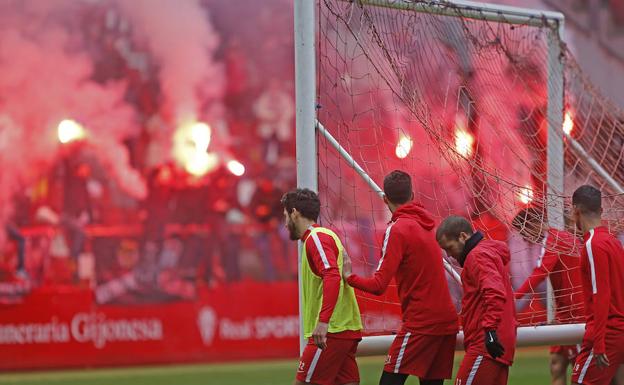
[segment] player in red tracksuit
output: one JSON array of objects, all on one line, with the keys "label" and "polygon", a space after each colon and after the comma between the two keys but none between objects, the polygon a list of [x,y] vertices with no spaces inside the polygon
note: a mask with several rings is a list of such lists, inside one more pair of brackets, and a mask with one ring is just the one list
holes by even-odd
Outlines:
[{"label": "player in red tracksuit", "polygon": [[584,246],[581,251],[581,273],[586,315],[586,328],[581,351],[574,366],[572,379],[575,384],[606,385],[614,378],[619,366],[624,363],[624,251],[621,244],[602,224],[601,191],[591,186],[585,184],[575,191],[572,198],[574,220],[578,229],[583,232]]},{"label": "player in red tracksuit", "polygon": [[436,237],[440,246],[451,256],[458,260],[463,269],[461,275],[463,291],[461,317],[464,335],[464,345],[466,353],[456,377],[455,385],[503,385],[507,383],[509,366],[512,364],[515,350],[516,333],[515,307],[508,267],[510,253],[506,244],[500,241],[484,240],[482,233],[473,231],[471,224],[464,217],[452,216],[445,219],[440,225],[436,233]]},{"label": "player in red tracksuit", "polygon": [[392,220],[386,230],[380,259],[377,270],[372,277],[361,277],[351,273],[350,263],[346,257],[343,267],[343,274],[348,284],[357,289],[377,295],[384,294],[392,278],[396,279],[402,312],[402,325],[389,351],[379,385],[403,385],[409,375],[419,376],[421,385],[441,385],[444,379],[452,376],[453,359],[458,325],[457,315],[451,299],[443,265],[441,252],[437,245],[433,231],[435,224],[430,214],[420,205],[414,202],[411,177],[407,173],[396,170],[384,178],[384,200],[392,213]]},{"label": "player in red tracksuit", "polygon": [[[541,242],[543,246],[537,266],[532,273],[518,289],[515,294],[516,300],[520,300],[526,295],[534,292],[537,286],[548,277],[550,281],[555,295],[556,315],[556,321],[568,323],[584,323],[584,313],[579,265],[580,261],[579,253],[581,246],[577,238],[568,232],[548,227],[545,220],[542,210],[532,207],[521,210],[512,221],[513,226],[527,242],[536,243]],[[550,350],[551,356],[550,368],[552,385],[566,385],[567,369],[568,365],[573,365],[581,345],[567,345],[565,346],[551,346]]]},{"label": "player in red tracksuit", "polygon": [[361,336],[362,326],[358,307],[353,290],[343,283],[340,271],[341,258],[344,254],[342,245],[339,239],[331,230],[320,227],[316,222],[320,211],[320,201],[316,193],[307,189],[296,189],[285,194],[282,200],[286,226],[290,234],[291,240],[301,240],[302,267],[300,272],[302,283],[303,330],[308,342],[302,354],[297,372],[295,384],[334,385],[359,385],[359,373],[355,355]]}]

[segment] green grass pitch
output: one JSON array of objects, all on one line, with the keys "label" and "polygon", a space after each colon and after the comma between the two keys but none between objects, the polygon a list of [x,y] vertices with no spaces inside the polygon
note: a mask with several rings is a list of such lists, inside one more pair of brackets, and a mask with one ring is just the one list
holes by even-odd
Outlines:
[{"label": "green grass pitch", "polygon": [[[292,385],[297,362],[293,360],[280,360],[278,361],[262,361],[220,364],[182,365],[169,366],[104,369],[0,374],[0,385],[249,385]],[[523,385],[550,384],[547,348],[517,350],[515,363],[510,372],[509,385]],[[357,359],[360,366],[361,385],[377,385],[384,357],[366,357]],[[455,373],[461,359],[461,354],[456,354]],[[411,377],[407,384],[416,385],[419,381]],[[445,384],[452,384],[449,379]]]}]

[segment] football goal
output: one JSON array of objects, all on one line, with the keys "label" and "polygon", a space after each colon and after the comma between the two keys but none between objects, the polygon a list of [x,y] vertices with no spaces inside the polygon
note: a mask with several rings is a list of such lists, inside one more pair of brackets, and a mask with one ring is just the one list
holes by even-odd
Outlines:
[{"label": "football goal", "polygon": [[[415,197],[439,220],[451,214],[464,215],[489,237],[507,242],[512,252],[511,273],[514,289],[521,285],[540,260],[543,250],[542,241],[520,238],[511,223],[522,208],[533,207],[549,227],[576,232],[567,215],[572,190],[587,182],[603,188],[605,211],[612,232],[621,231],[624,168],[618,166],[624,153],[624,115],[592,86],[574,60],[563,39],[564,19],[561,13],[465,1],[371,0],[295,0],[296,132],[298,185],[318,191],[322,202],[321,223],[337,231],[351,256],[356,274],[372,275],[377,265],[383,232],[390,217],[379,187],[384,175],[395,169],[405,170],[413,176]],[[554,309],[558,296],[578,296],[581,286],[558,292],[547,279],[517,303],[518,345],[579,344],[585,327],[578,318],[561,316],[564,309]],[[358,354],[381,354],[386,352],[401,321],[396,289],[392,287],[382,297],[357,293],[366,334]],[[453,260],[444,258],[449,286],[459,313],[461,292],[460,269]],[[570,301],[569,315],[584,305]]]}]

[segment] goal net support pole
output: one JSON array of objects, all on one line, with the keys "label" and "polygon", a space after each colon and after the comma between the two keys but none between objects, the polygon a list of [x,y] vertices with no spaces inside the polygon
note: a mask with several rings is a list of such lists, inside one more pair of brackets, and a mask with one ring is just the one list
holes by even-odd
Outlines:
[{"label": "goal net support pole", "polygon": [[615,193],[620,194],[624,194],[624,189],[593,157],[589,154],[585,150],[572,136],[565,132],[566,139],[570,145],[570,146],[577,154],[582,159],[591,167],[593,171],[597,174],[612,188]]}]

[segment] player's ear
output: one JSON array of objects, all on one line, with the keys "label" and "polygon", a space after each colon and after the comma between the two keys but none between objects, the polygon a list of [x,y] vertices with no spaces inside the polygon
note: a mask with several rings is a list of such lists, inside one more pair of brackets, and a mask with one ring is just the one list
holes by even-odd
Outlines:
[{"label": "player's ear", "polygon": [[389,201],[386,195],[384,193],[383,198],[383,200],[386,205],[390,204],[389,203]]},{"label": "player's ear", "polygon": [[572,215],[575,221],[578,221],[580,218],[580,209],[579,207],[575,205],[573,208]]},{"label": "player's ear", "polygon": [[413,191],[411,192],[411,196],[410,200],[414,200],[415,196],[415,195]]}]

